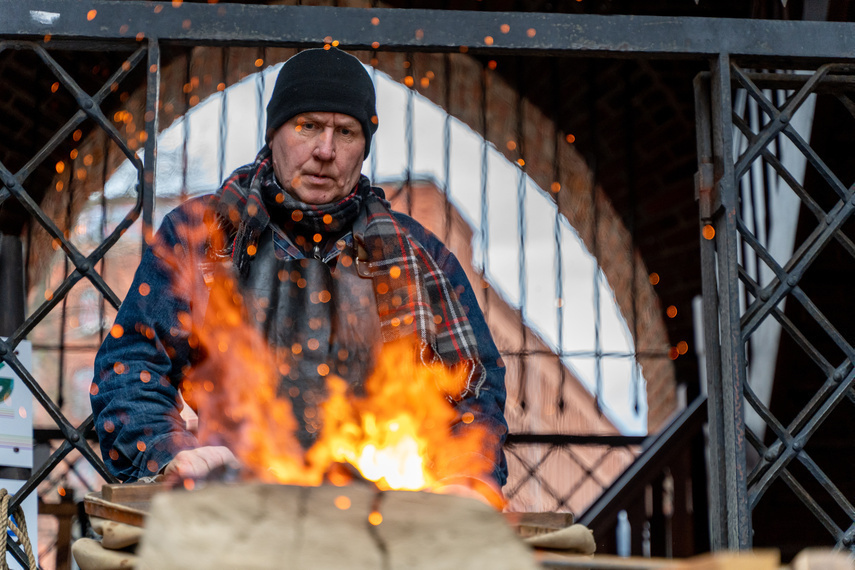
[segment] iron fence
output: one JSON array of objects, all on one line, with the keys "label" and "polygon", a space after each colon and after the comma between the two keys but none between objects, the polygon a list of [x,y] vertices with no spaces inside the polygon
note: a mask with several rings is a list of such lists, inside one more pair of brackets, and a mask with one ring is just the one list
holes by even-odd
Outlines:
[{"label": "iron fence", "polygon": [[[851,263],[855,249],[845,227],[853,209],[853,187],[845,185],[793,124],[796,115],[813,94],[825,93],[837,99],[852,114],[852,65],[830,64],[778,73],[759,73],[746,70],[736,62],[721,55],[711,74],[697,78],[701,221],[705,227],[714,228],[702,245],[708,350],[718,353],[708,361],[708,374],[723,381],[710,384],[710,402],[721,415],[711,417],[711,453],[718,455],[712,462],[725,485],[711,488],[714,532],[720,546],[748,548],[752,542],[751,514],[773,482],[781,479],[831,534],[838,548],[851,548],[855,510],[845,495],[806,450],[807,443],[840,403],[853,400],[852,339],[839,331],[839,327],[799,285],[832,241],[841,247],[843,266]],[[758,387],[748,382],[748,356],[755,347],[760,326],[774,320],[819,369],[825,380],[800,407],[794,417],[786,421],[772,413],[768,399],[758,396]],[[783,256],[761,238],[762,230],[748,215],[750,199],[746,194],[752,168],[764,168],[798,198],[798,204],[816,220],[806,238]],[[823,182],[810,188],[781,161],[781,146],[789,143]],[[753,120],[733,110],[732,97],[742,92],[755,104],[761,115]],[[799,303],[816,329],[794,322],[784,311],[783,302]],[[812,479],[840,512],[833,515],[817,493],[806,490]],[[753,428],[744,423],[751,410],[761,419]],[[793,473],[794,460],[806,467],[798,478]],[[746,441],[757,454],[746,458]],[[743,137],[743,146],[734,145],[735,137]],[[707,97],[709,80],[712,84],[712,100]],[[822,345],[826,336],[833,346]]]}]

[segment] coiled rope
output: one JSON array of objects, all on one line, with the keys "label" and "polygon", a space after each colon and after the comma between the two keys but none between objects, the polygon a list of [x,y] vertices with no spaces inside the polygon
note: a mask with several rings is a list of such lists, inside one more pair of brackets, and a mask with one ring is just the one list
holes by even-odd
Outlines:
[{"label": "coiled rope", "polygon": [[[8,532],[6,531],[11,531],[18,539],[26,554],[29,566],[29,570],[37,570],[37,566],[27,530],[25,516],[23,510],[20,506],[16,507],[12,513],[9,513],[9,507],[11,496],[5,488],[0,488],[0,570],[9,570],[6,556]],[[16,525],[17,520],[20,526]]]}]

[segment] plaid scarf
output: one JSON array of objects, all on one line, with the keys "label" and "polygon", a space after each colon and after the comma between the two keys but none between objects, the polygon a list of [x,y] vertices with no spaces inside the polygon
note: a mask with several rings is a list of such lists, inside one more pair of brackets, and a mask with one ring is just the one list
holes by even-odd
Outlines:
[{"label": "plaid scarf", "polygon": [[[256,243],[260,234],[270,223],[272,214],[276,220],[300,218],[298,231],[308,229],[325,233],[341,231],[351,225],[355,246],[358,252],[357,269],[361,276],[372,279],[383,341],[388,342],[414,334],[421,342],[423,360],[441,360],[446,366],[465,365],[468,373],[467,386],[460,395],[450,395],[455,401],[472,392],[477,396],[487,374],[478,357],[476,338],[456,292],[436,261],[396,220],[381,190],[372,188],[367,178],[362,176],[353,192],[337,203],[315,206],[296,201],[281,188],[275,178],[270,150],[266,145],[258,154],[254,163],[238,168],[225,180],[218,193],[217,211],[225,226],[233,228],[231,256],[238,275],[245,276],[252,258],[250,246]],[[275,198],[280,192],[284,199]]]}]

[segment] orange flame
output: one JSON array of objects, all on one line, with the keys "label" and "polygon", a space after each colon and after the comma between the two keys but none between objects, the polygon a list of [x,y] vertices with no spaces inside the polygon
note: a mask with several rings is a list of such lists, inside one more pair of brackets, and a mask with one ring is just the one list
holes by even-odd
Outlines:
[{"label": "orange flame", "polygon": [[424,363],[419,345],[411,339],[403,339],[385,345],[375,370],[365,384],[365,397],[356,397],[349,393],[345,382],[334,376],[327,381],[329,397],[322,405],[324,428],[320,439],[307,453],[308,462],[323,468],[333,463],[349,463],[358,469],[364,478],[376,482],[380,489],[417,490],[434,487],[444,478],[469,474],[488,477],[492,464],[483,451],[491,435],[476,426],[454,433],[450,429],[458,420],[458,413],[445,396],[463,392],[467,376],[466,368],[449,369],[439,363]]},{"label": "orange flame", "polygon": [[[206,263],[205,286],[199,286],[198,264],[178,259],[172,250],[157,249],[176,274],[175,286],[191,295],[191,314],[179,314],[180,323],[189,336],[189,344],[206,355],[190,372],[181,387],[183,398],[199,413],[198,439],[202,445],[225,445],[235,454],[251,478],[287,484],[320,485],[325,478],[337,484],[349,480],[340,464],[349,464],[381,489],[429,490],[463,477],[490,481],[496,437],[471,421],[471,413],[462,418],[449,399],[462,393],[468,373],[464,365],[451,369],[438,362],[426,362],[424,347],[415,339],[404,339],[383,345],[373,374],[364,381],[364,396],[355,395],[344,380],[332,374],[327,375],[328,399],[319,406],[323,425],[317,441],[307,452],[302,449],[294,434],[297,426],[288,397],[277,397],[281,359],[256,327],[249,323],[245,302],[226,262]],[[210,239],[212,228],[204,224],[202,229],[181,228],[189,244],[198,239]],[[208,303],[201,297],[204,287]],[[501,498],[492,502],[500,507]]]}]

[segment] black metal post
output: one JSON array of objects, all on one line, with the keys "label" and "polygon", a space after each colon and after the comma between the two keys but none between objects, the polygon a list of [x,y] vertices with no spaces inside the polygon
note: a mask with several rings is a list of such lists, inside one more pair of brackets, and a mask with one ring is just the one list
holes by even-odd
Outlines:
[{"label": "black metal post", "polygon": [[701,268],[702,278],[704,338],[706,358],[708,409],[707,475],[710,482],[708,497],[709,505],[710,545],[712,550],[720,550],[726,547],[727,512],[723,486],[719,484],[725,480],[725,463],[720,456],[720,447],[714,447],[711,443],[724,440],[721,383],[721,357],[719,341],[718,297],[716,277],[716,253],[715,242],[703,236],[704,227],[713,224],[713,215],[720,207],[714,182],[711,118],[710,83],[709,74],[699,74],[694,80],[697,146],[698,150],[698,171],[696,175],[696,198],[699,203]]},{"label": "black metal post", "polygon": [[145,127],[147,136],[144,147],[144,166],[141,192],[142,196],[143,249],[150,241],[153,230],[153,221],[157,149],[158,119],[160,87],[160,49],[157,37],[153,37],[148,40],[146,95]]},{"label": "black metal post", "polygon": [[[710,430],[711,489],[719,495],[720,504],[712,507],[726,509],[726,532],[713,537],[713,548],[746,549],[751,548],[751,525],[747,499],[746,480],[743,385],[745,380],[745,357],[741,333],[738,285],[737,221],[738,212],[737,185],[734,164],[730,55],[723,53],[712,62],[711,90],[712,98],[711,112],[712,116],[713,163],[716,193],[722,207],[713,213],[717,268],[717,302],[719,310],[719,325],[716,330],[706,329],[704,333],[720,346],[720,360],[719,377],[709,376],[711,398],[714,391],[721,393],[720,406],[714,412],[721,420],[720,426]],[[724,480],[717,476],[723,472]],[[713,292],[705,291],[705,296]]]},{"label": "black metal post", "polygon": [[4,234],[0,233],[0,336],[6,337],[11,336],[18,327],[25,321],[23,244],[20,236]]}]

